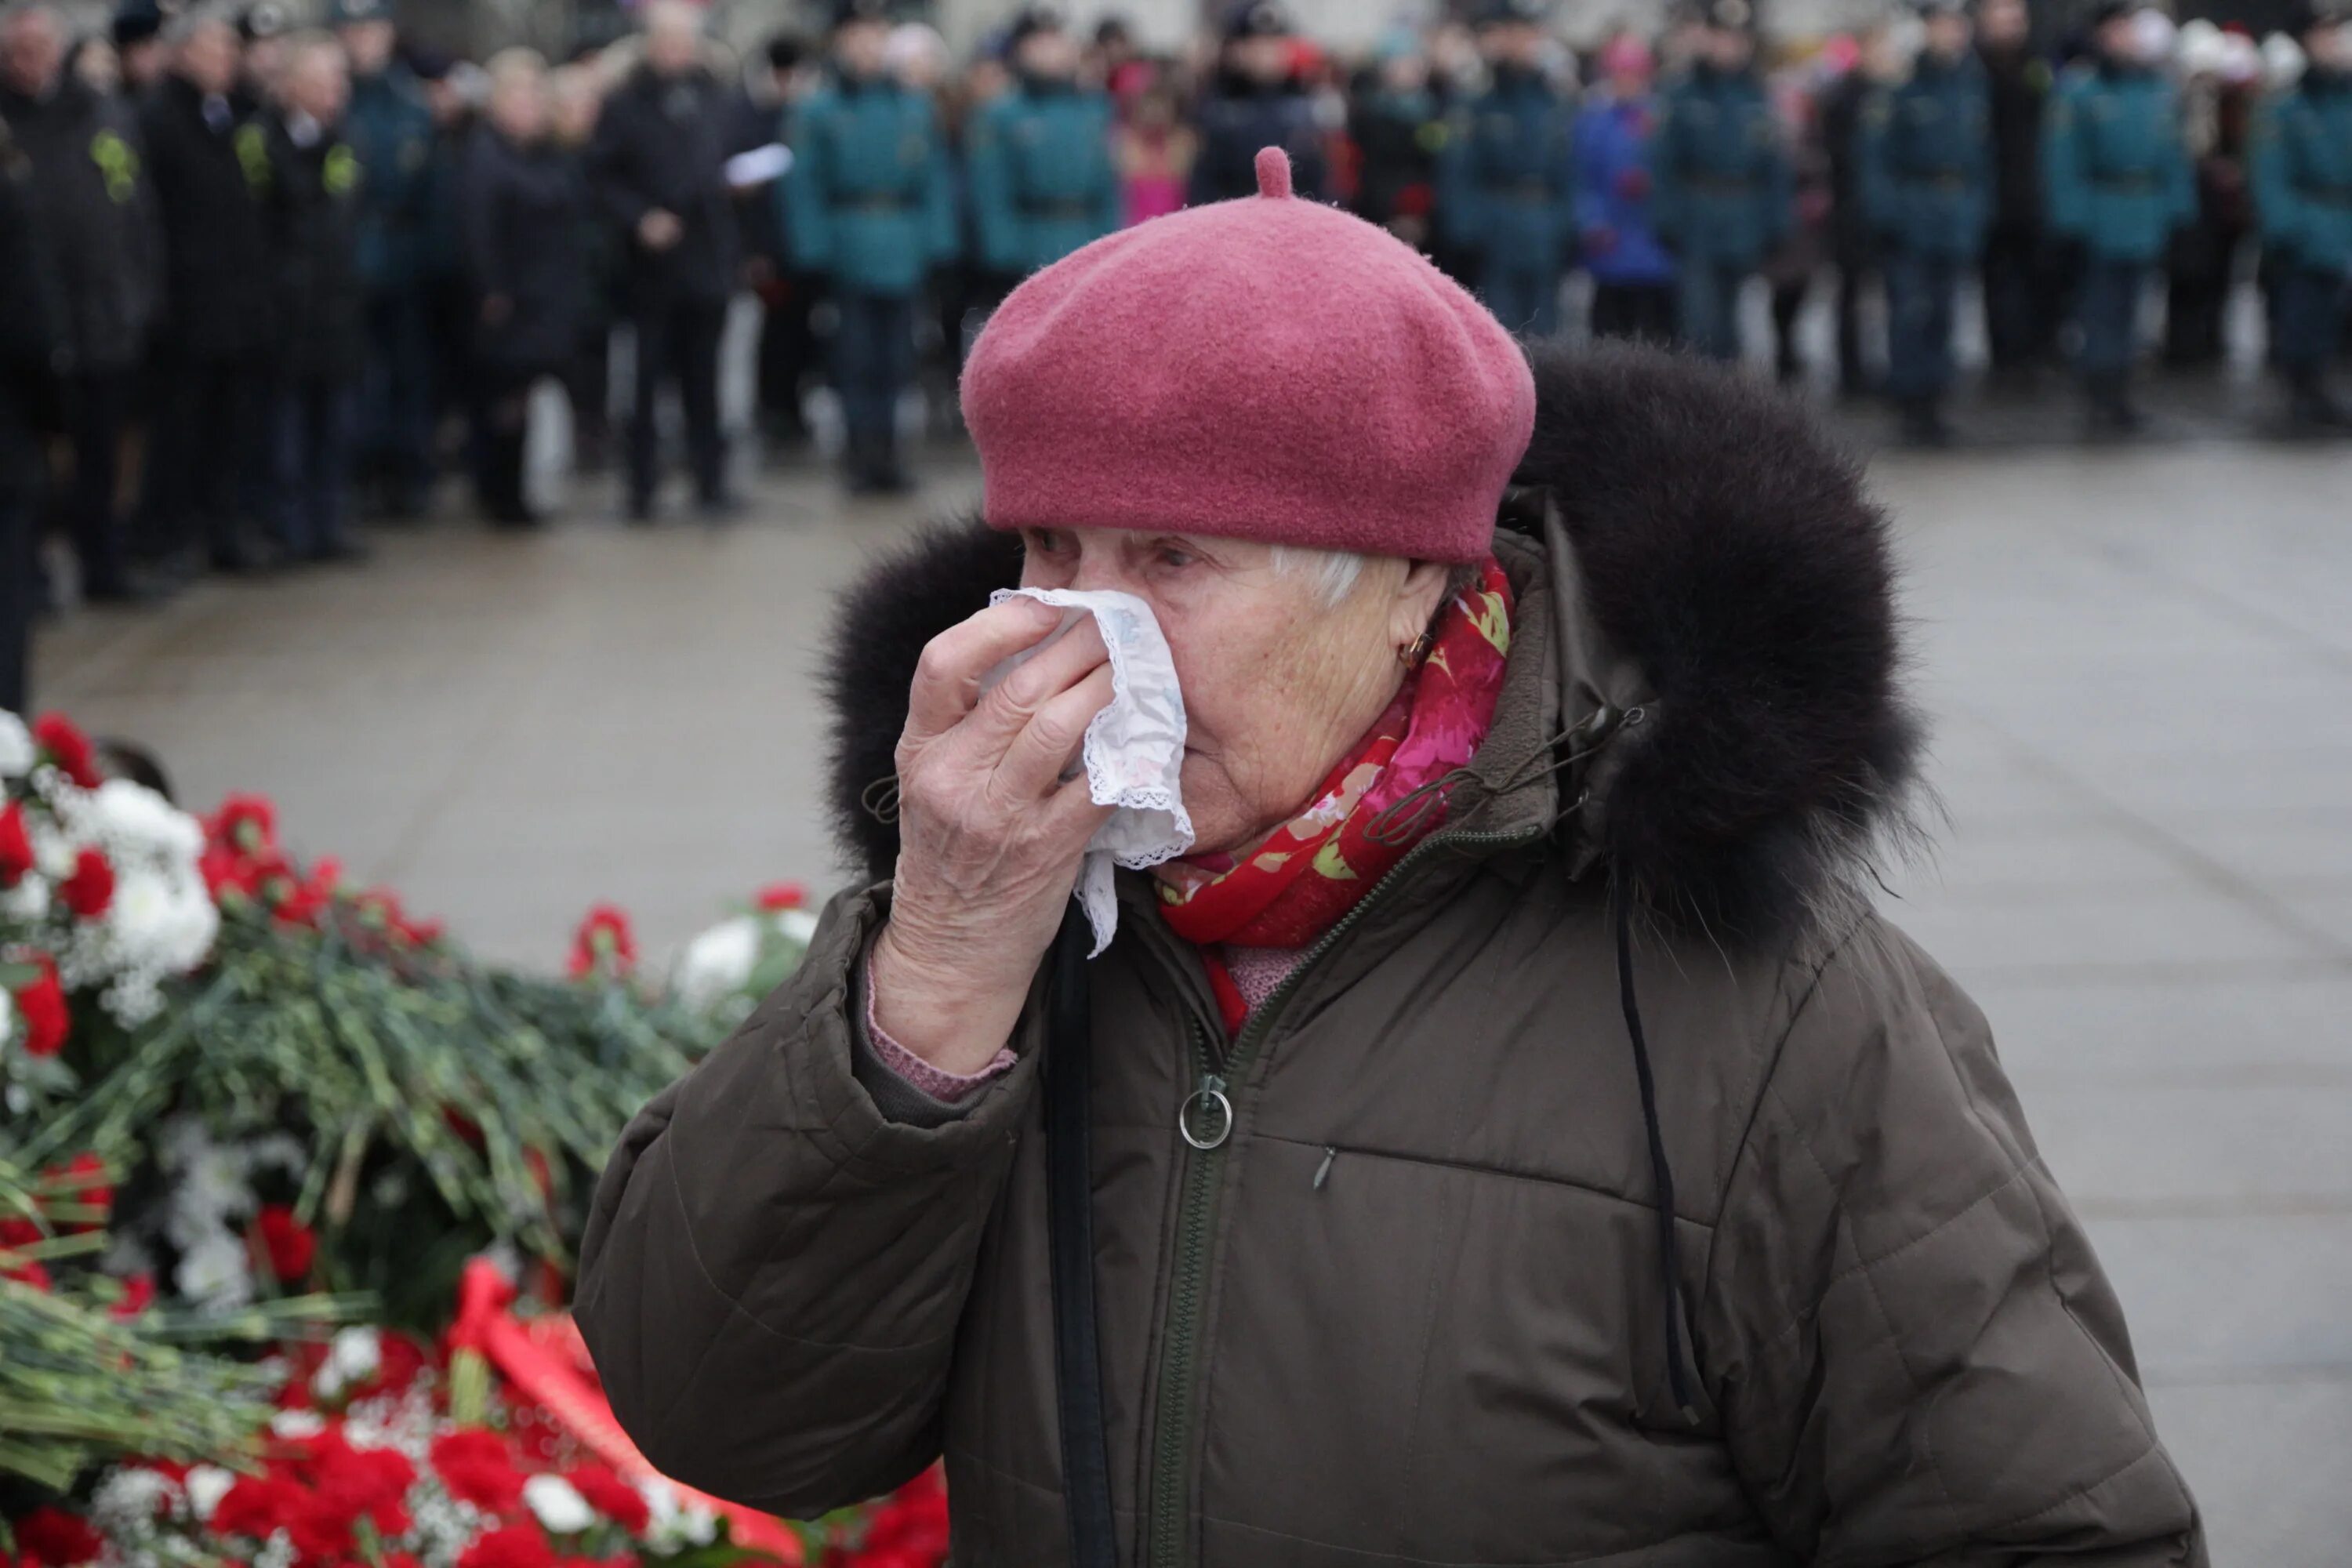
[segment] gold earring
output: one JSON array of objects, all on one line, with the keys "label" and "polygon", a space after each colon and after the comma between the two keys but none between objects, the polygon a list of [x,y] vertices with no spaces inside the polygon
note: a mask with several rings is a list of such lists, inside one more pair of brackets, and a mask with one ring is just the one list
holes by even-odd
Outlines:
[{"label": "gold earring", "polygon": [[1409,668],[1418,664],[1427,658],[1433,647],[1433,640],[1430,633],[1424,629],[1412,643],[1399,647],[1397,651],[1400,663]]}]

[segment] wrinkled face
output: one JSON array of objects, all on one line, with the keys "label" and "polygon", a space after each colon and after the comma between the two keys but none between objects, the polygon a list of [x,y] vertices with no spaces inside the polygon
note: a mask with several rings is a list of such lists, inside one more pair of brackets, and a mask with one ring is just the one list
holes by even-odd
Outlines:
[{"label": "wrinkled face", "polygon": [[42,97],[54,88],[60,72],[64,52],[64,34],[57,16],[44,8],[34,8],[17,14],[6,21],[5,32],[0,32],[0,69],[11,88],[29,97]]},{"label": "wrinkled face", "polygon": [[1109,530],[1024,530],[1024,586],[1123,591],[1150,604],[1171,650],[1188,716],[1188,741],[1181,784],[1201,852],[1238,850],[1296,813],[1393,700],[1405,671],[1398,652],[1421,636],[1443,595],[1448,574],[1443,565],[1386,558],[1366,560],[1354,587],[1336,604],[1328,602],[1315,570],[1276,571],[1273,547],[1263,542]]},{"label": "wrinkled face", "polygon": [[395,39],[395,32],[392,21],[382,19],[371,19],[347,24],[338,31],[351,62],[352,72],[361,76],[372,76],[381,72],[391,63]]},{"label": "wrinkled face", "polygon": [[194,26],[180,45],[176,68],[199,90],[209,95],[225,95],[234,87],[237,63],[237,47],[234,30],[226,21],[208,19]]}]

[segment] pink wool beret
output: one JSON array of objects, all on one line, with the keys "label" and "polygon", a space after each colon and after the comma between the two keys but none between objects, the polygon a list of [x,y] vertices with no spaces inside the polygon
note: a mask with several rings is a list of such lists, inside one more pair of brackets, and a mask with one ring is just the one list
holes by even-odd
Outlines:
[{"label": "pink wool beret", "polygon": [[973,347],[961,380],[961,406],[982,462],[985,519],[994,527],[1094,527],[1179,531],[1447,562],[1475,562],[1489,552],[1498,500],[1530,437],[1536,396],[1528,361],[1497,319],[1416,251],[1380,228],[1329,206],[1293,197],[1287,157],[1271,147],[1257,154],[1258,195],[1171,214],[1097,240],[1027,279],[995,313]]}]

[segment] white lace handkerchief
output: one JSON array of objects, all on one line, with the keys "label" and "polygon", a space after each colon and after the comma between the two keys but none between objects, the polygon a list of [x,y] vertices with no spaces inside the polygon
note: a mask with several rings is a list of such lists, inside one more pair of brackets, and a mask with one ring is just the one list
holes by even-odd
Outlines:
[{"label": "white lace handkerchief", "polygon": [[1076,891],[1096,937],[1093,957],[1108,946],[1118,924],[1112,872],[1114,865],[1141,869],[1181,856],[1192,847],[1195,835],[1181,797],[1180,775],[1185,750],[1186,715],[1171,652],[1149,605],[1134,595],[1114,591],[1020,589],[996,591],[992,605],[1017,596],[1034,598],[1065,612],[1059,627],[1035,647],[1006,661],[982,679],[983,690],[1059,638],[1087,615],[1094,617],[1109,655],[1115,696],[1087,726],[1080,753],[1094,802],[1116,807],[1090,841]]}]

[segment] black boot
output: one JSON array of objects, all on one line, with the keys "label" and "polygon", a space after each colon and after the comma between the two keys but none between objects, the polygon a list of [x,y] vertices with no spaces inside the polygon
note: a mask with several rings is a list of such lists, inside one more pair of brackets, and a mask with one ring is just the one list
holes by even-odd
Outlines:
[{"label": "black boot", "polygon": [[2145,418],[2130,399],[2126,379],[2119,375],[2096,377],[2087,384],[2089,402],[2088,433],[2096,439],[2136,436],[2145,428]]},{"label": "black boot", "polygon": [[899,458],[897,432],[891,427],[877,437],[874,473],[875,489],[878,493],[896,496],[909,493],[917,487]]},{"label": "black boot", "polygon": [[1906,399],[1900,405],[1902,434],[1906,441],[1917,447],[1942,447],[1949,445],[1953,437],[1952,428],[1944,416],[1939,401],[1932,396]]},{"label": "black boot", "polygon": [[2352,412],[2333,398],[2326,385],[2322,370],[2316,366],[2297,366],[2289,373],[2290,406],[2289,424],[2296,433],[2308,435],[2333,434],[2352,428]]}]

